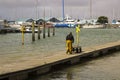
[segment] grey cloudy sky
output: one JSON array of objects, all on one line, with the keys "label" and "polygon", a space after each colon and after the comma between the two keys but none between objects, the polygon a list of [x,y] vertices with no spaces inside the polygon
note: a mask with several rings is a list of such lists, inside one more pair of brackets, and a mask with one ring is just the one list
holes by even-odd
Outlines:
[{"label": "grey cloudy sky", "polygon": [[[5,19],[18,19],[35,18],[33,19],[39,18],[43,18],[44,14],[44,10],[45,11],[45,15],[48,19],[50,17],[54,17],[61,18],[62,16],[62,0],[0,0],[0,18]],[[110,18],[108,19],[116,18],[114,19],[119,19],[120,17],[120,11],[119,6],[120,0],[91,0],[92,2],[92,11],[91,13],[93,18],[96,18],[100,16],[106,16]],[[65,14],[67,14],[73,17],[74,18],[81,19],[86,18],[90,18],[90,0],[64,0],[65,2]],[[36,5],[37,3],[37,7],[36,9]]]}]

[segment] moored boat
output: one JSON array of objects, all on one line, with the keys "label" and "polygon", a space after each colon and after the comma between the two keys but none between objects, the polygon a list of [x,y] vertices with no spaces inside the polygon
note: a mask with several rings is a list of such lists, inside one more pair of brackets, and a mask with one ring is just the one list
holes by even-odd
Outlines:
[{"label": "moored boat", "polygon": [[69,16],[67,14],[63,22],[61,22],[54,24],[54,26],[60,28],[58,27],[62,27],[73,28],[76,26],[76,21]]}]

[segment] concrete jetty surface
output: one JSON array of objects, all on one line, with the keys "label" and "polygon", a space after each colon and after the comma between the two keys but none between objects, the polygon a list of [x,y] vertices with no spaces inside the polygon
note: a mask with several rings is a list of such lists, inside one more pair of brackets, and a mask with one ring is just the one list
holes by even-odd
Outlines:
[{"label": "concrete jetty surface", "polygon": [[82,48],[82,53],[67,54],[63,51],[56,53],[56,55],[48,56],[48,57],[32,59],[25,61],[24,61],[17,63],[4,64],[0,64],[0,80],[24,80],[28,78],[29,76],[34,75],[43,74],[51,70],[51,68],[57,65],[64,63],[68,63],[73,64],[78,62],[82,59],[81,58],[89,56],[94,57],[101,55],[102,55],[112,52],[120,51],[120,41],[116,41],[116,42],[107,43],[102,45],[90,47],[84,48]]}]

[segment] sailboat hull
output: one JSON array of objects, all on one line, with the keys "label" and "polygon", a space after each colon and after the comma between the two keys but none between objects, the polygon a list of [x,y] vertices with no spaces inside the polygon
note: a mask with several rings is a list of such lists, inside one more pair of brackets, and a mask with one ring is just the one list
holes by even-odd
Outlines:
[{"label": "sailboat hull", "polygon": [[55,27],[61,28],[59,27],[63,28],[61,27],[66,28],[75,28],[76,25],[74,24],[69,24],[61,23],[57,23],[59,24],[55,24]]}]

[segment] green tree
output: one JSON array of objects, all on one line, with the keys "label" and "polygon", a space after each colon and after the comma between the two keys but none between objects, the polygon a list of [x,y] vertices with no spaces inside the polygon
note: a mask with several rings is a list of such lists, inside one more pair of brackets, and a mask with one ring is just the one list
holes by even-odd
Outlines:
[{"label": "green tree", "polygon": [[81,21],[79,20],[81,19],[77,19],[77,22]]},{"label": "green tree", "polygon": [[105,16],[102,16],[98,17],[98,18],[97,22],[101,24],[109,23],[108,22],[108,18]]}]

